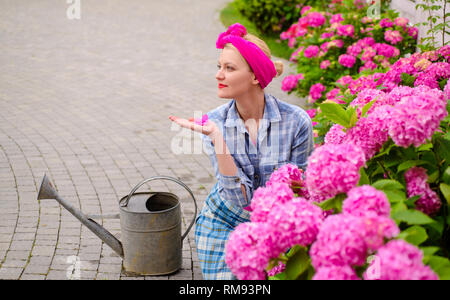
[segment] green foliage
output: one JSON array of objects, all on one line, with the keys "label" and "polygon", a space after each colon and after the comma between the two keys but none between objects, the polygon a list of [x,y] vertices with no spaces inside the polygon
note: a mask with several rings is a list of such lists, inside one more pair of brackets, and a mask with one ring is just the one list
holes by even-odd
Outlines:
[{"label": "green foliage", "polygon": [[269,35],[280,32],[287,29],[293,22],[297,21],[300,16],[301,9],[304,5],[308,5],[308,2],[313,2],[316,4],[320,4],[327,1],[313,1],[291,0],[236,0],[235,4],[238,10],[252,22],[263,33]]}]

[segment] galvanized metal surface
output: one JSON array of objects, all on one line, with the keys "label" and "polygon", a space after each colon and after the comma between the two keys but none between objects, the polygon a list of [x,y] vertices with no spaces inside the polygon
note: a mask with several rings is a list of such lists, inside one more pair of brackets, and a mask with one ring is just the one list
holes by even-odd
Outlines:
[{"label": "galvanized metal surface", "polygon": [[[163,275],[175,272],[181,268],[182,258],[182,242],[194,224],[197,213],[197,203],[191,190],[183,183],[175,178],[164,176],[152,177],[142,181],[126,196],[119,200],[122,243],[103,227],[74,207],[68,202],[60,197],[45,174],[38,195],[38,199],[54,199],[58,202],[123,258],[123,265],[127,273],[145,275]],[[188,191],[194,201],[195,209],[194,216],[185,233],[181,236],[181,212],[179,199],[175,194],[164,192],[135,193],[142,185],[153,180],[168,180],[178,183]]]}]

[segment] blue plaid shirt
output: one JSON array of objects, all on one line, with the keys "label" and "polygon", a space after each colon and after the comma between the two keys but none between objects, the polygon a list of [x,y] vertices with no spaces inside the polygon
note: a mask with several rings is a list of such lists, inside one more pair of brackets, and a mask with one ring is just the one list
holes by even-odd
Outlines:
[{"label": "blue plaid shirt", "polygon": [[[243,208],[250,204],[254,190],[261,186],[264,186],[269,179],[272,172],[277,168],[290,162],[306,171],[307,160],[313,149],[313,136],[312,121],[306,112],[299,107],[281,101],[269,94],[265,94],[265,106],[263,118],[260,122],[256,145],[251,142],[248,132],[243,121],[238,114],[234,100],[215,109],[208,113],[208,118],[216,123],[222,132],[226,143],[239,171],[236,176],[227,176],[220,174],[214,147],[210,138],[203,135],[204,148],[211,160],[218,183],[218,190],[221,197]],[[247,201],[242,193],[241,184],[245,186]]]}]

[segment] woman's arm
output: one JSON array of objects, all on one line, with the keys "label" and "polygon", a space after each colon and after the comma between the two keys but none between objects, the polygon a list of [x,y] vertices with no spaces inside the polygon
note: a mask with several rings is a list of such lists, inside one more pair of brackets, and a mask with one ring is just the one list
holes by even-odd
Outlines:
[{"label": "woman's arm", "polygon": [[[238,176],[238,170],[234,160],[230,153],[222,134],[218,129],[217,132],[214,132],[208,136],[211,140],[214,147],[217,160],[218,167],[219,173],[225,176]],[[248,204],[246,193],[245,185],[241,183],[241,190],[243,194],[245,200]]]},{"label": "woman's arm", "polygon": [[[234,160],[228,148],[221,132],[214,122],[210,121],[203,125],[195,124],[192,120],[188,120],[172,116],[170,116],[169,119],[184,128],[190,129],[196,132],[199,132],[210,138],[215,151],[215,155],[217,160],[217,163],[220,179],[225,187],[230,191],[226,194],[231,199],[243,197],[245,203],[248,203],[247,198],[246,187],[241,181],[238,175],[238,169]],[[240,192],[236,192],[236,186],[240,186]],[[239,195],[241,191],[242,195]]]}]

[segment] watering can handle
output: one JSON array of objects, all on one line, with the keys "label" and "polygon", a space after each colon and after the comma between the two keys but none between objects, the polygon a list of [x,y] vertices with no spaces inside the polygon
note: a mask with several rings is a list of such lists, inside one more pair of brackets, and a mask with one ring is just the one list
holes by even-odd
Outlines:
[{"label": "watering can handle", "polygon": [[144,180],[139,183],[134,187],[126,198],[122,198],[122,200],[118,203],[122,207],[126,207],[128,204],[130,197],[144,184],[151,181],[156,180],[161,180],[159,179],[172,181],[184,187],[189,193],[194,201],[195,209],[194,213],[194,217],[188,227],[186,231],[182,236],[182,242],[194,224],[197,214],[197,204],[194,196],[192,191],[189,188],[189,187],[179,180],[175,178],[167,176],[156,176]]}]

